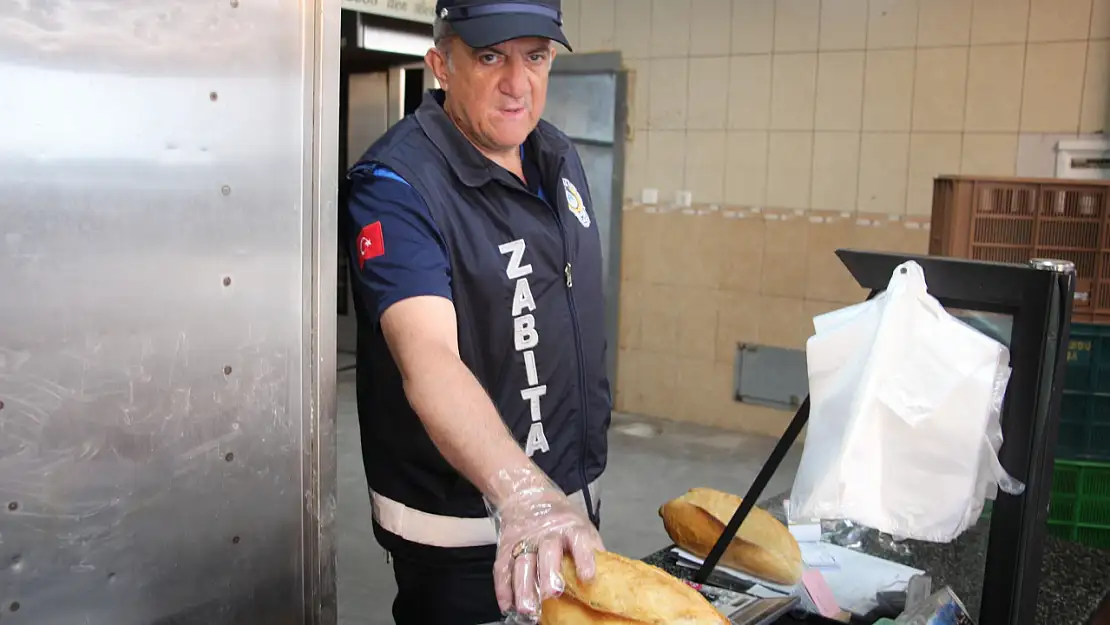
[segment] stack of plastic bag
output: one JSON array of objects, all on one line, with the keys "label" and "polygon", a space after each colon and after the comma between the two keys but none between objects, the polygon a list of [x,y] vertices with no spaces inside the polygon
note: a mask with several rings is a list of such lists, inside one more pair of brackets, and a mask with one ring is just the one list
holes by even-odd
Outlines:
[{"label": "stack of plastic bag", "polygon": [[850,520],[899,537],[949,543],[979,519],[985,499],[994,499],[998,489],[1020,495],[1025,486],[1006,474],[996,455],[1002,443],[1001,408],[1010,373],[1008,348],[950,315],[928,292],[923,269],[912,260],[897,267],[886,290],[869,301],[814,318],[816,334],[806,343],[811,405],[805,447],[790,497],[788,514],[793,523],[835,519]]}]

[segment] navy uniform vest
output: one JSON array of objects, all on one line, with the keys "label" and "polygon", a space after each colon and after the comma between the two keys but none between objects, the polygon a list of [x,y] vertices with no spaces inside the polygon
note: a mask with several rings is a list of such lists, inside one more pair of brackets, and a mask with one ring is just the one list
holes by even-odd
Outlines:
[{"label": "navy uniform vest", "polygon": [[[600,476],[606,465],[611,396],[607,377],[601,246],[583,165],[569,138],[542,120],[524,146],[541,172],[543,197],[530,191],[520,180],[482,155],[458,130],[442,109],[443,91],[431,91],[416,112],[397,124],[375,143],[352,169],[350,177],[369,176],[374,166],[383,166],[403,177],[425,202],[448,250],[461,359],[487,391],[521,448],[567,493],[577,492]],[[487,514],[480,492],[444,461],[406,400],[399,372],[376,324],[359,322],[358,402],[367,476],[371,490],[423,512],[456,517],[481,517]],[[596,501],[590,508],[596,521]]]}]

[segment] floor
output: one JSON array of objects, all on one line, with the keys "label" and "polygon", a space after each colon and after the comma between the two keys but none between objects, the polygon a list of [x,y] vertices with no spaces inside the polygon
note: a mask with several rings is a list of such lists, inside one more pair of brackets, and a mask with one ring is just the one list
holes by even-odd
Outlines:
[{"label": "floor", "polygon": [[[602,481],[605,515],[601,531],[608,549],[633,557],[643,557],[669,543],[656,511],[661,504],[695,486],[707,486],[743,495],[777,441],[770,438],[750,436],[684,424],[616,414],[610,437],[610,461]],[[362,465],[352,372],[348,371],[339,374],[339,440],[338,593],[340,625],[383,625],[391,623],[389,611],[395,588],[391,572],[370,528],[370,508]],[[795,446],[771,481],[765,496],[789,490],[800,456],[800,447]]]}]

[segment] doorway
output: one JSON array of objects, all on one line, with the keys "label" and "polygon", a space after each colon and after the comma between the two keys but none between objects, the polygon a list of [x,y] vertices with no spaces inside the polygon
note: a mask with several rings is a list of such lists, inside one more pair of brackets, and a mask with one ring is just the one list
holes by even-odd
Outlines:
[{"label": "doorway", "polygon": [[[374,15],[343,11],[344,46],[341,56],[339,130],[339,207],[345,207],[349,191],[346,173],[370,146],[392,126],[418,107],[425,90],[435,84],[424,66],[423,55],[432,45],[430,25],[391,19]],[[353,368],[357,344],[357,325],[352,274],[342,228],[339,233],[337,287],[337,364],[340,371]]]}]

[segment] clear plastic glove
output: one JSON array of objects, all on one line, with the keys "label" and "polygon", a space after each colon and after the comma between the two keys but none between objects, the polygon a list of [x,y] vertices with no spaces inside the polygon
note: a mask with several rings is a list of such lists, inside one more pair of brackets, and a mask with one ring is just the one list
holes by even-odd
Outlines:
[{"label": "clear plastic glove", "polygon": [[564,554],[569,552],[575,563],[578,577],[584,580],[592,579],[595,572],[594,551],[604,549],[601,537],[581,506],[575,504],[537,467],[511,471],[502,471],[494,481],[495,500],[500,504],[494,506],[488,498],[487,505],[497,529],[498,540],[494,574],[496,596],[502,613],[509,615],[513,622],[535,622],[540,613],[543,600],[560,595],[565,587],[560,570]]}]

